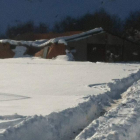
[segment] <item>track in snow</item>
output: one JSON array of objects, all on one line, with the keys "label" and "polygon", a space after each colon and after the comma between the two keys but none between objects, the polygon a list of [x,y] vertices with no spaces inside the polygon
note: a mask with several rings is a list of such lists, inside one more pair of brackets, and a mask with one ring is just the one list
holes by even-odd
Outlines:
[{"label": "track in snow", "polygon": [[15,94],[14,94],[0,93],[0,101],[8,101],[17,100],[21,100],[30,98],[31,97],[17,95]]}]

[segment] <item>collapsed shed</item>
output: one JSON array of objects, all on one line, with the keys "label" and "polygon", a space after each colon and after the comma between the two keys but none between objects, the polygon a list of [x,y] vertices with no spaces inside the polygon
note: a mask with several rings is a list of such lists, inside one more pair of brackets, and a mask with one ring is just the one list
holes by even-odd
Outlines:
[{"label": "collapsed shed", "polygon": [[88,61],[95,62],[99,61],[104,62],[112,62],[131,61],[140,61],[140,45],[128,40],[112,34],[100,28],[99,27],[97,32],[90,32],[84,36],[80,36],[67,41],[67,49],[71,50],[75,49],[75,53],[73,53],[75,60],[80,61]]},{"label": "collapsed shed", "polygon": [[60,37],[52,39],[47,42],[46,41],[43,45],[42,43],[41,46],[49,45],[50,42],[54,44],[59,44],[60,42],[64,43],[67,50],[69,50],[69,52],[73,54],[75,60],[78,61],[88,61],[95,62],[99,61],[104,62],[112,62],[131,61],[140,61],[140,45],[128,40],[112,34],[106,31],[101,28],[98,28],[85,32],[69,36]]},{"label": "collapsed shed", "polygon": [[[25,34],[17,37],[17,40],[13,40],[7,39],[0,40],[0,44],[2,49],[5,45],[5,44],[9,45],[9,50],[15,54],[16,55],[4,57],[2,54],[0,58],[9,58],[17,56],[15,53],[15,52],[20,51],[19,53],[21,54],[22,53],[21,57],[28,56],[33,56],[45,58],[50,59],[59,55],[64,55],[66,54],[65,49],[66,51],[66,47],[63,43],[58,43],[54,42],[55,38],[53,39],[49,39],[52,37],[68,36],[72,36],[70,35],[81,33],[81,31],[76,31],[72,32],[68,32],[59,34],[58,33],[52,34],[54,33],[44,34]],[[1,49],[0,52],[1,54],[4,53]],[[28,39],[25,41],[21,39],[23,39]],[[34,41],[28,41],[30,40],[36,40]],[[21,48],[22,52],[21,52],[19,48]],[[8,51],[6,47],[5,50],[7,50]],[[24,52],[22,51],[25,50]],[[41,40],[38,40],[39,39]]]},{"label": "collapsed shed", "polygon": [[1,40],[0,43],[3,44],[10,44],[11,46],[15,45],[16,46],[25,46],[28,50],[24,53],[26,54],[30,54],[34,56],[50,59],[59,55],[64,55],[66,54],[66,50],[68,50],[67,53],[71,53],[76,61],[88,61],[95,62],[99,61],[104,62],[110,62],[131,61],[140,61],[140,45],[120,37],[103,30],[102,28],[95,28],[95,29],[88,31],[72,35],[66,36],[61,36],[51,39],[47,40],[47,39],[43,40],[33,41],[21,41],[5,40]]}]

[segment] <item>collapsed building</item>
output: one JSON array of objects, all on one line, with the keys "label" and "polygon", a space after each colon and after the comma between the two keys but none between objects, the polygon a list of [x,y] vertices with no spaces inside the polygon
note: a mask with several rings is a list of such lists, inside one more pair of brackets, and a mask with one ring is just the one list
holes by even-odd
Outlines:
[{"label": "collapsed building", "polygon": [[[49,39],[47,39],[47,37],[42,40],[32,41],[26,41],[4,40],[0,40],[0,58],[9,58],[14,57],[15,49],[18,47],[26,47],[26,52],[25,50],[24,55],[27,55],[51,59],[59,55],[64,55],[70,53],[73,55],[75,60],[78,61],[88,61],[95,62],[99,61],[104,62],[111,62],[132,61],[140,61],[140,45],[128,40],[112,34],[106,31],[101,28],[95,28],[95,29],[84,32],[76,32],[70,33],[65,34],[55,35],[55,38],[50,39],[50,36],[48,37]],[[6,51],[7,49],[7,54],[5,53]]]}]

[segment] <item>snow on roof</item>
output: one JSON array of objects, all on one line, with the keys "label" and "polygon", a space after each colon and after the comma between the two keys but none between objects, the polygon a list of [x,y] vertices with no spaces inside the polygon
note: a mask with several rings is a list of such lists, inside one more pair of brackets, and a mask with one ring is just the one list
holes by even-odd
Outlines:
[{"label": "snow on roof", "polygon": [[74,35],[68,36],[59,37],[52,39],[51,39],[48,41],[40,45],[40,47],[47,46],[48,44],[55,43],[59,43],[61,39],[62,40],[66,42],[68,42],[81,39],[86,38],[93,35],[93,34],[97,34],[103,32],[103,30],[100,26],[100,28],[96,28],[82,33]]},{"label": "snow on roof", "polygon": [[64,36],[55,38],[48,40],[47,39],[43,40],[29,41],[19,41],[7,39],[1,40],[0,39],[0,43],[8,43],[12,45],[20,46],[33,47],[41,47],[41,48],[54,43],[63,44],[67,45],[67,42],[74,41],[74,40],[78,40],[92,36],[93,34],[97,34],[103,32],[103,30],[100,26],[100,28],[96,28],[85,32],[74,35],[68,36]]},{"label": "snow on roof", "polygon": [[21,46],[28,46],[37,47],[41,44],[44,44],[42,43],[49,41],[47,39],[43,40],[29,41],[21,41],[23,40],[19,41],[7,39],[2,39],[4,40],[0,40],[0,43],[7,43],[12,45]]}]

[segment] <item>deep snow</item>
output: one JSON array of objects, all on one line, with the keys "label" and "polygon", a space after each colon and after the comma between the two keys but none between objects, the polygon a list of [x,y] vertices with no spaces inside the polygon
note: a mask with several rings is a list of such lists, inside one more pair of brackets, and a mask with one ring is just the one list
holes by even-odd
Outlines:
[{"label": "deep snow", "polygon": [[124,94],[123,100],[119,103],[119,105],[114,108],[110,110],[103,116],[98,119],[95,120],[86,128],[74,139],[77,140],[121,140],[139,140],[140,132],[140,88],[140,79],[139,81],[134,83]]},{"label": "deep snow", "polygon": [[[74,138],[79,133],[88,125],[95,119],[104,114],[104,106],[108,106],[112,104],[114,99],[120,98],[120,94],[126,90],[136,81],[140,78],[139,64],[124,63],[120,64],[103,63],[97,62],[98,63],[84,62],[71,62],[65,61],[61,58],[66,58],[65,56],[61,56],[54,60],[49,60],[38,58],[16,58],[0,60],[1,69],[0,78],[0,93],[1,98],[0,105],[0,140],[39,140],[69,140]],[[83,138],[84,132],[77,136]],[[91,137],[93,133],[89,133]]]},{"label": "deep snow", "polygon": [[[0,115],[7,115],[17,113],[21,115],[31,115],[38,114],[47,115],[53,111],[57,111],[65,109],[77,105],[77,103],[83,101],[83,97],[95,94],[104,93],[107,89],[107,85],[109,82],[113,82],[119,79],[126,77],[130,74],[136,72],[140,65],[122,64],[106,64],[102,63],[80,62],[72,62],[51,60],[47,60],[39,58],[14,58],[12,59],[8,59],[0,60],[1,68],[0,92],[2,95],[5,94],[5,96],[9,95],[8,98],[9,100],[11,97],[11,101],[7,102],[1,102],[0,105],[2,104],[5,108],[0,108]],[[15,100],[21,98],[22,95],[28,99],[20,100]],[[8,102],[11,106],[6,106]]]}]

